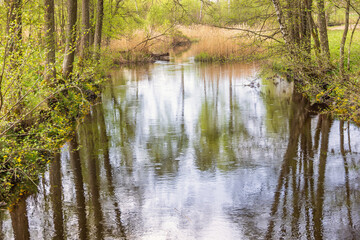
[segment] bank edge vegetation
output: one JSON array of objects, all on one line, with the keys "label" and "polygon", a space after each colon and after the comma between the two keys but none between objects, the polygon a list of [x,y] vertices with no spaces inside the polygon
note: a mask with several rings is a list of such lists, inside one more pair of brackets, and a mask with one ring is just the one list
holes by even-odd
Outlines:
[{"label": "bank edge vegetation", "polygon": [[[44,171],[56,151],[72,136],[79,121],[83,119],[99,95],[101,83],[107,69],[112,63],[139,62],[150,59],[154,51],[167,51],[179,41],[199,40],[196,29],[210,29],[202,34],[209,34],[205,41],[210,41],[220,34],[215,29],[230,32],[229,41],[213,40],[214,45],[225,45],[230,43],[232,47],[204,48],[195,59],[202,61],[234,61],[267,58],[275,70],[295,81],[300,90],[314,103],[327,103],[327,110],[342,118],[360,122],[358,88],[360,46],[357,42],[359,37],[356,29],[360,18],[360,1],[342,0],[337,1],[313,0],[220,0],[216,1],[200,0],[80,0],[32,0],[0,0],[0,150],[0,205],[12,205],[20,197],[36,188],[39,173]],[[330,30],[329,25],[340,25],[339,30]],[[132,44],[117,44],[125,39]],[[135,39],[136,34],[142,38]]]}]

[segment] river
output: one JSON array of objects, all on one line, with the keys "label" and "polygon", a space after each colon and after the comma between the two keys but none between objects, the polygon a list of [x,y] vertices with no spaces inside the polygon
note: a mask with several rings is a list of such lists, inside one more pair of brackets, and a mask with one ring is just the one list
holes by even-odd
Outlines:
[{"label": "river", "polygon": [[358,127],[317,113],[301,95],[295,93],[293,85],[278,77],[268,79],[259,76],[260,64],[199,64],[191,58],[184,61],[160,62],[143,66],[114,69],[102,95],[102,103],[93,107],[90,114],[79,127],[75,138],[66,144],[40,179],[37,193],[21,199],[12,212],[0,212],[0,238],[11,239],[183,239],[360,239],[360,233],[360,140],[360,131]]}]

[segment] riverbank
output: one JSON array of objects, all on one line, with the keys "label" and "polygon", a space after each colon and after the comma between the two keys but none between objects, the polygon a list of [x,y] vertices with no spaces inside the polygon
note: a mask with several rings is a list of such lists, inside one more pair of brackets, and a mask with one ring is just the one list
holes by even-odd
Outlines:
[{"label": "riverbank", "polygon": [[[324,115],[309,111],[309,102],[293,90],[293,84],[279,78],[275,81],[256,77],[260,67],[255,64],[226,63],[222,64],[166,62],[112,69],[111,78],[102,90],[102,103],[96,105],[76,131],[76,137],[67,143],[51,164],[48,171],[41,176],[38,193],[21,200],[13,212],[3,211],[0,233],[4,239],[11,239],[27,231],[31,239],[52,239],[56,237],[72,239],[122,239],[223,239],[268,239],[279,239],[284,236],[283,226],[290,222],[295,226],[286,229],[285,235],[300,239],[308,239],[312,236],[322,236],[327,239],[351,238],[350,226],[358,233],[358,224],[360,204],[358,183],[360,160],[358,156],[360,129],[352,124],[348,125]],[[301,226],[321,226],[299,231]],[[292,214],[297,208],[299,214]],[[317,215],[309,214],[318,211]]]},{"label": "riverbank", "polygon": [[[341,31],[329,31],[330,36],[332,63],[334,67],[331,71],[326,72],[316,63],[311,66],[312,72],[302,72],[305,68],[299,68],[277,51],[277,55],[273,54],[275,47],[271,45],[250,45],[252,39],[239,37],[236,31],[196,25],[192,27],[182,27],[168,35],[157,34],[151,37],[147,36],[148,42],[144,40],[143,32],[139,32],[133,36],[132,40],[123,39],[111,43],[103,61],[107,66],[131,63],[141,64],[155,61],[158,56],[168,57],[169,50],[175,55],[178,48],[180,52],[187,49],[192,42],[196,42],[196,46],[191,53],[197,60],[207,62],[226,62],[249,61],[256,59],[266,59],[270,68],[285,77],[289,77],[295,80],[299,91],[306,95],[312,104],[326,104],[327,108],[323,110],[343,120],[351,120],[360,124],[360,114],[359,84],[357,80],[359,76],[360,37],[357,32],[354,36],[349,68],[346,74],[347,80],[340,78],[336,67],[337,63],[339,43],[341,38]],[[37,180],[40,173],[44,172],[56,151],[72,136],[78,124],[88,114],[91,105],[97,102],[106,66],[87,68],[81,72],[77,68],[74,74],[75,78],[70,79],[55,89],[43,89],[43,97],[27,106],[29,112],[33,106],[38,108],[20,122],[1,122],[2,129],[12,128],[2,135],[0,141],[2,150],[0,156],[1,165],[0,170],[1,185],[0,194],[0,205],[16,202],[18,198],[37,187]],[[53,104],[49,103],[49,99],[56,100]],[[44,86],[43,81],[39,81],[39,86]],[[133,49],[131,53],[123,49],[127,46],[126,50]],[[185,57],[191,57],[184,53]],[[239,44],[241,39],[243,45]],[[33,79],[38,75],[34,74]],[[157,40],[154,44],[152,40]],[[49,91],[54,93],[49,95]]]},{"label": "riverbank", "polygon": [[7,207],[11,208],[21,198],[36,191],[39,183],[39,177],[48,168],[48,164],[53,161],[54,154],[59,151],[60,147],[72,138],[76,129],[79,124],[89,112],[91,106],[99,101],[101,87],[104,80],[104,65],[92,67],[88,66],[82,69],[82,75],[75,74],[67,80],[62,79],[62,83],[56,86],[56,90],[48,86],[43,82],[39,82],[39,86],[45,86],[42,90],[43,97],[36,106],[23,104],[22,116],[1,119],[2,123],[0,142],[1,151],[0,156],[0,178],[1,182],[0,195],[0,207]]},{"label": "riverbank", "polygon": [[254,39],[243,31],[237,29],[244,29],[248,30],[252,29],[245,25],[234,26],[233,30],[226,29],[218,27],[206,25],[195,25],[186,26],[176,26],[172,31],[156,32],[148,33],[141,30],[135,31],[132,35],[125,37],[120,37],[116,40],[112,40],[108,47],[108,52],[110,57],[115,65],[152,63],[158,60],[169,60],[167,59],[156,59],[156,56],[165,54],[176,55],[186,52],[192,44],[197,45],[190,54],[195,57],[195,61],[202,62],[248,62],[265,59],[269,54],[268,44],[254,41]]},{"label": "riverbank", "polygon": [[[351,120],[360,125],[360,80],[360,43],[360,33],[356,31],[352,34],[351,30],[348,34],[348,43],[345,51],[346,55],[345,62],[344,73],[340,73],[339,69],[340,49],[341,40],[343,36],[343,31],[335,29],[328,32],[331,59],[328,65],[321,62],[312,61],[304,62],[295,62],[289,57],[277,56],[269,61],[269,67],[277,73],[286,78],[295,80],[298,91],[305,95],[309,99],[312,104],[321,104],[325,107],[323,111],[343,120]],[[351,38],[351,46],[349,52],[349,42]]]},{"label": "riverbank", "polygon": [[288,56],[281,43],[273,40],[261,41],[253,36],[248,31],[257,30],[244,25],[234,26],[228,29],[211,26],[199,25],[177,26],[173,33],[164,34],[158,33],[148,36],[142,31],[135,32],[131,38],[118,40],[111,43],[110,49],[113,54],[113,61],[117,64],[154,62],[153,53],[160,54],[174,52],[172,47],[174,42],[186,42],[186,45],[195,44],[190,54],[195,57],[195,61],[202,62],[249,62],[262,60],[267,63],[271,70],[277,73],[297,80],[298,91],[302,92],[314,104],[328,105],[325,111],[345,120],[352,120],[359,124],[360,102],[358,98],[360,87],[358,83],[360,68],[360,34],[356,31],[349,31],[346,49],[345,72],[346,81],[339,73],[339,51],[343,32],[340,27],[329,29],[328,34],[331,58],[330,63],[331,67],[316,61],[302,62],[294,62],[291,56]]}]

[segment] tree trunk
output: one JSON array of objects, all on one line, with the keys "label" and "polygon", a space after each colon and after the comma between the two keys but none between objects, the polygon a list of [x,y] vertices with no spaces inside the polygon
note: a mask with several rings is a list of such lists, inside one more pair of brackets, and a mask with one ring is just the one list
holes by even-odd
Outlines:
[{"label": "tree trunk", "polygon": [[305,50],[308,55],[311,53],[311,32],[312,27],[311,20],[312,4],[312,0],[304,0],[304,10],[303,14],[304,20],[303,18],[303,23],[304,29],[303,27],[304,40],[303,38],[304,48]]},{"label": "tree trunk", "polygon": [[94,46],[94,58],[95,60],[99,60],[100,56],[101,38],[102,36],[103,16],[103,0],[98,0],[97,6],[96,21],[95,29]]},{"label": "tree trunk", "polygon": [[60,32],[60,38],[61,42],[60,43],[62,47],[65,43],[66,45],[66,41],[65,24],[66,26],[65,22],[64,5],[64,0],[61,0],[60,7],[61,5],[61,9],[59,14],[60,14],[59,18]]},{"label": "tree trunk", "polygon": [[53,82],[53,84],[56,77],[55,62],[55,29],[54,8],[54,0],[44,0],[45,10],[45,46],[47,53],[46,52],[45,74],[45,79],[47,83]]},{"label": "tree trunk", "polygon": [[278,20],[280,28],[281,33],[285,42],[288,45],[290,43],[289,38],[289,33],[287,27],[285,23],[284,17],[281,6],[279,0],[272,0],[272,2],[274,6]]},{"label": "tree trunk", "polygon": [[347,62],[348,66],[347,64],[347,69],[350,70],[350,60],[351,50],[351,46],[353,41],[353,37],[358,25],[360,20],[360,16],[358,16],[358,18],[354,27],[352,31],[349,44],[348,51],[348,57]]},{"label": "tree trunk", "polygon": [[328,39],[327,28],[326,16],[325,13],[324,0],[317,0],[318,16],[319,32],[320,36],[320,40],[321,48],[322,52],[327,59],[328,60],[330,60],[330,55]]},{"label": "tree trunk", "polygon": [[[22,0],[10,0],[8,12],[7,23],[7,32],[9,37],[8,44],[7,56],[4,57],[9,57],[9,71],[13,72],[15,77],[14,82],[15,89],[13,91],[18,93],[14,97],[15,102],[22,98],[22,78],[21,69],[18,68],[21,64],[22,56],[21,44],[22,44]],[[15,113],[20,115],[23,109],[23,103],[18,104],[14,110]],[[0,109],[3,104],[3,98],[2,93],[0,97],[1,99],[1,104]]]},{"label": "tree trunk", "polygon": [[69,77],[72,72],[73,68],[73,64],[75,56],[76,40],[76,32],[77,10],[77,0],[68,0],[68,18],[67,35],[66,44],[65,55],[63,65],[63,75],[66,80]]},{"label": "tree trunk", "polygon": [[347,35],[349,27],[349,20],[350,4],[350,0],[347,0],[346,3],[345,21],[345,23],[343,35],[340,47],[340,65],[339,67],[340,73],[343,77],[344,75],[344,55],[345,45],[347,37]]},{"label": "tree trunk", "polygon": [[95,21],[95,3],[94,1],[96,0],[89,0],[90,2],[90,24],[89,41],[89,46],[93,46],[94,44],[94,34],[95,30],[93,29],[95,29],[94,25]]},{"label": "tree trunk", "polygon": [[318,31],[317,27],[315,23],[311,14],[310,12],[310,16],[311,32],[312,36],[314,40],[315,48],[316,55],[317,54],[319,54],[321,50],[320,49],[320,43]]},{"label": "tree trunk", "polygon": [[89,0],[82,0],[82,23],[81,38],[80,55],[81,61],[87,59],[88,57],[88,52],[90,36],[90,19],[89,6],[90,8]]},{"label": "tree trunk", "polygon": [[11,38],[9,48],[9,54],[19,51],[19,46],[22,40],[22,0],[11,0],[8,14],[7,23],[7,32],[10,36]]},{"label": "tree trunk", "polygon": [[199,21],[201,24],[202,20],[202,16],[203,6],[203,1],[201,1],[201,3],[199,15]]}]

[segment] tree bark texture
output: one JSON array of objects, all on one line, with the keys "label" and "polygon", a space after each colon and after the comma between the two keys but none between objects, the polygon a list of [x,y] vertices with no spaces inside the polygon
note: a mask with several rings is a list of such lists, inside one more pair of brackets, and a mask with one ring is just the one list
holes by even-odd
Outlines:
[{"label": "tree bark texture", "polygon": [[344,63],[345,57],[344,57],[346,38],[347,40],[347,35],[349,27],[349,20],[350,4],[350,0],[347,0],[346,3],[345,21],[345,24],[342,39],[340,47],[340,65],[339,67],[340,73],[343,77],[344,73]]},{"label": "tree bark texture", "polygon": [[272,0],[272,2],[274,6],[278,20],[280,28],[281,33],[286,44],[289,44],[289,33],[285,23],[284,15],[282,9],[281,5],[279,0]]},{"label": "tree bark texture", "polygon": [[82,60],[87,59],[88,55],[87,52],[88,52],[90,36],[90,17],[89,6],[90,8],[89,0],[82,0],[82,15],[81,34],[81,41],[80,52],[80,56]]},{"label": "tree bark texture", "polygon": [[11,37],[9,48],[9,52],[10,54],[18,51],[19,49],[20,42],[22,41],[22,0],[11,0],[9,4],[9,8],[7,22],[7,32]]},{"label": "tree bark texture", "polygon": [[102,36],[103,16],[103,0],[98,0],[97,6],[96,19],[95,31],[94,42],[94,58],[95,60],[99,60],[100,56],[101,38]]},{"label": "tree bark texture", "polygon": [[65,79],[69,77],[72,72],[73,68],[73,64],[75,55],[76,41],[76,35],[77,7],[77,0],[68,0],[67,5],[68,3],[68,16],[67,35],[66,44],[65,55],[63,65],[63,75]]},{"label": "tree bark texture", "polygon": [[49,84],[53,79],[53,83],[56,77],[55,62],[55,26],[54,5],[54,0],[44,0],[45,10],[45,45],[47,53],[46,52],[45,74],[45,79]]},{"label": "tree bark texture", "polygon": [[322,52],[329,61],[330,59],[330,55],[328,39],[327,28],[326,14],[325,13],[324,0],[317,0],[318,15],[318,19],[319,31],[321,48]]}]

